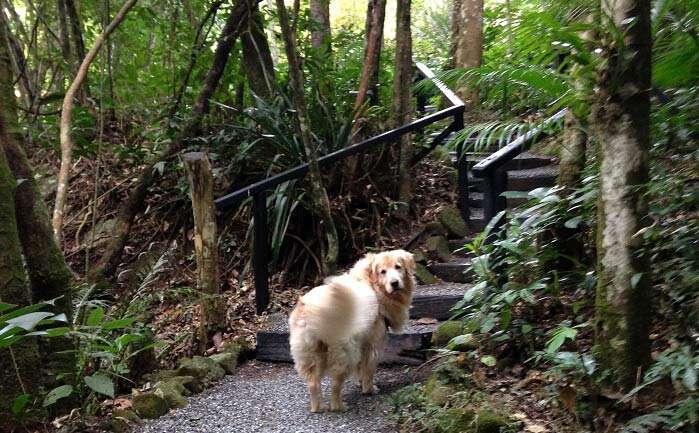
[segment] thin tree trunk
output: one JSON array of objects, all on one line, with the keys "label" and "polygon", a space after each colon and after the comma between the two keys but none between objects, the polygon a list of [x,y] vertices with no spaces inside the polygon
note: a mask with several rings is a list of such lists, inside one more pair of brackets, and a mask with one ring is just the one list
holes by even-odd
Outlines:
[{"label": "thin tree trunk", "polygon": [[386,0],[369,0],[367,8],[366,36],[365,40],[364,57],[364,61],[361,73],[358,91],[355,101],[354,107],[357,112],[356,116],[360,116],[359,108],[365,104],[369,92],[373,92],[372,99],[377,96],[377,77],[383,40],[383,35],[386,6]]},{"label": "thin tree trunk", "polygon": [[3,8],[0,8],[0,37],[4,38],[10,50],[15,68],[15,75],[19,77],[23,90],[22,95],[28,110],[31,107],[35,92],[29,77],[29,73],[25,56],[20,43],[12,33],[9,24],[8,19],[5,15]]},{"label": "thin tree trunk", "polygon": [[[72,66],[73,74],[77,75],[80,66],[86,54],[81,24],[78,12],[74,0],[64,0],[66,9],[70,23],[70,27],[74,48],[74,56]],[[90,96],[89,83],[86,83],[84,88],[79,95],[82,105],[87,105],[87,100]]]},{"label": "thin tree trunk", "polygon": [[57,190],[52,222],[54,234],[60,245],[62,237],[62,229],[66,199],[68,190],[68,182],[72,161],[73,141],[70,134],[71,120],[74,101],[74,97],[86,79],[90,65],[97,55],[100,49],[109,36],[119,25],[124,19],[129,10],[134,6],[137,0],[128,0],[117,14],[109,25],[96,40],[94,45],[82,61],[77,73],[63,100],[60,122],[60,133],[61,163],[57,183]]},{"label": "thin tree trunk", "polygon": [[[454,49],[454,64],[455,68],[467,68],[480,67],[482,63],[483,39],[483,0],[460,0],[459,18],[457,21],[457,27],[458,31]],[[474,108],[478,102],[478,96],[476,90],[471,90],[466,87],[462,87],[456,91],[469,108]]]},{"label": "thin tree trunk", "polygon": [[[410,87],[412,83],[412,53],[411,20],[410,16],[411,0],[397,0],[396,21],[396,43],[393,110],[395,128],[410,122],[412,113]],[[412,177],[410,172],[413,149],[411,134],[404,134],[400,139],[400,154],[398,175],[399,181],[398,201],[402,203],[399,209],[398,216],[407,217],[412,196]]]},{"label": "thin tree trunk", "polygon": [[562,146],[560,154],[559,174],[557,183],[565,188],[563,192],[566,196],[580,185],[581,175],[585,162],[585,157],[587,141],[587,134],[582,123],[576,117],[570,110],[565,117],[565,127],[562,140]]},{"label": "thin tree trunk", "polygon": [[598,80],[599,91],[592,111],[591,120],[601,151],[600,184],[597,233],[598,281],[596,303],[595,338],[595,353],[601,368],[616,372],[620,386],[628,389],[635,385],[638,372],[650,363],[650,347],[649,332],[651,312],[648,258],[638,254],[643,241],[640,232],[649,222],[646,218],[648,207],[642,187],[648,180],[648,155],[650,144],[650,93],[651,61],[650,2],[646,0],[617,0],[606,12],[624,36],[624,47],[609,44],[605,66]]},{"label": "thin tree trunk", "polygon": [[87,277],[92,282],[100,282],[114,274],[119,264],[133,224],[135,216],[141,211],[150,186],[154,182],[155,166],[159,161],[166,160],[174,156],[183,148],[187,141],[199,132],[202,119],[209,109],[211,98],[217,88],[235,43],[242,30],[247,19],[247,15],[260,0],[239,0],[228,17],[216,46],[212,65],[205,78],[204,83],[195,103],[189,120],[180,133],[173,139],[168,148],[164,151],[153,161],[141,170],[135,185],[119,209],[116,225],[110,241],[103,256]]},{"label": "thin tree trunk", "polygon": [[194,219],[194,238],[197,267],[197,289],[200,294],[200,310],[201,314],[198,339],[200,352],[204,353],[209,347],[209,339],[217,332],[221,332],[225,327],[225,304],[221,297],[218,273],[218,253],[216,219],[216,211],[214,206],[213,187],[213,178],[210,161],[204,152],[192,152],[184,155],[183,159],[190,187],[190,194]]},{"label": "thin tree trunk", "polygon": [[330,12],[329,6],[330,4],[330,0],[310,0],[309,4],[311,23],[311,41],[312,47],[319,51],[324,55],[329,55],[332,49],[331,46],[331,35]]},{"label": "thin tree trunk", "polygon": [[250,90],[256,95],[264,99],[269,99],[276,91],[276,80],[274,70],[274,66],[269,46],[264,29],[263,19],[256,5],[254,12],[248,17],[246,30],[241,34],[241,38],[243,55],[243,65],[250,86]]},{"label": "thin tree trunk", "polygon": [[[61,51],[64,61],[64,65],[71,65],[73,64],[68,26],[68,16],[65,0],[57,0],[57,12],[59,24],[59,34]],[[60,86],[61,92],[65,85],[65,78],[69,71],[64,68],[64,72],[61,77]]]},{"label": "thin tree trunk", "polygon": [[321,174],[318,164],[318,157],[317,146],[313,144],[310,128],[310,120],[308,116],[304,92],[304,79],[297,52],[296,35],[292,32],[284,0],[276,0],[278,14],[288,61],[293,98],[292,98],[301,137],[309,167],[309,175],[310,197],[312,201],[315,214],[320,217],[323,224],[327,240],[327,249],[323,261],[323,267],[322,272],[327,275],[333,272],[337,264],[339,245],[338,237],[331,211],[327,192],[323,186]]}]

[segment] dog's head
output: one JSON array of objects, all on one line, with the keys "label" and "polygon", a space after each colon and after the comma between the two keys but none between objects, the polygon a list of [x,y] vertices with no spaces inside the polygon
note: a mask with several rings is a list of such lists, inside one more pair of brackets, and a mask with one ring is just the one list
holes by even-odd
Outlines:
[{"label": "dog's head", "polygon": [[413,288],[413,276],[415,269],[415,262],[412,254],[403,250],[394,250],[375,254],[368,254],[356,264],[351,273],[369,282],[377,289],[382,291],[389,295],[395,292],[404,291],[411,291]]}]

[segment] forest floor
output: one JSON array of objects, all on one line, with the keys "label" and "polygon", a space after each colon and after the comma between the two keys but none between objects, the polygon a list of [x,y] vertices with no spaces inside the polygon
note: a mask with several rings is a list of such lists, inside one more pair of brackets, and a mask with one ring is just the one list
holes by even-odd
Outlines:
[{"label": "forest floor", "polygon": [[[390,417],[390,395],[395,391],[418,380],[420,372],[404,367],[379,368],[376,381],[380,389],[378,394],[370,396],[361,395],[359,386],[349,380],[345,385],[343,395],[349,410],[343,413],[310,413],[308,393],[305,385],[291,364],[272,364],[252,361],[239,368],[234,375],[228,376],[216,385],[197,396],[190,398],[188,406],[182,409],[174,410],[159,419],[146,423],[137,433],[194,433],[198,432],[217,433],[229,432],[244,433],[262,432],[267,433],[359,433],[380,433],[396,431],[395,423]],[[323,381],[323,393],[327,400],[329,393],[329,379]]]}]

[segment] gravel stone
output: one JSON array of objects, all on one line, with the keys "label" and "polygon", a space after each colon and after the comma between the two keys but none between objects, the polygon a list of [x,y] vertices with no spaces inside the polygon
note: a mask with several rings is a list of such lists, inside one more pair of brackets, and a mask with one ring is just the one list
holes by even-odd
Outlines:
[{"label": "gravel stone", "polygon": [[[290,364],[280,364],[262,363],[254,361],[239,368],[234,375],[228,376],[200,394],[189,398],[189,406],[174,410],[159,419],[148,421],[136,433],[313,433],[385,433],[398,431],[389,417],[389,397],[392,392],[419,379],[404,366],[379,368],[376,378],[379,394],[371,396],[361,395],[360,388],[354,381],[348,379],[343,390],[343,397],[350,410],[341,414],[329,412],[316,414],[309,413],[309,399],[305,384]],[[323,396],[327,404],[329,396],[329,379],[323,381]]]}]

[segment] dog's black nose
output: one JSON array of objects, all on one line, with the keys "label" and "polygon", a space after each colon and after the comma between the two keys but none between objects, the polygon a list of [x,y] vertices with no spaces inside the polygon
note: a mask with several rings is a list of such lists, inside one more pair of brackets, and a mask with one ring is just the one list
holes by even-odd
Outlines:
[{"label": "dog's black nose", "polygon": [[400,284],[399,281],[395,280],[397,281],[393,281],[392,280],[391,285],[393,289],[398,289],[400,288]]}]

